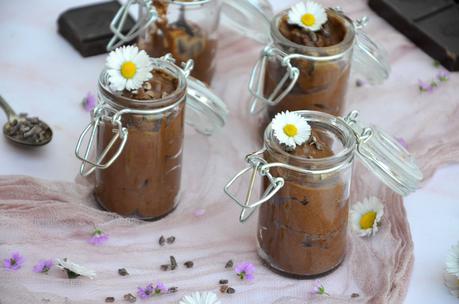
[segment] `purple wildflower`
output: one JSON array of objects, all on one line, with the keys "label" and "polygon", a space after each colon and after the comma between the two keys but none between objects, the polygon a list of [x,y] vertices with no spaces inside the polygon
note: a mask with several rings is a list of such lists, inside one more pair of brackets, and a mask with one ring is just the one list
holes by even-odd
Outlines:
[{"label": "purple wildflower", "polygon": [[48,272],[51,268],[53,265],[53,261],[51,260],[41,260],[33,267],[33,271],[37,273],[48,273]]},{"label": "purple wildflower", "polygon": [[95,228],[94,232],[92,233],[92,237],[90,238],[88,242],[91,244],[96,245],[101,245],[105,243],[108,239],[109,238],[108,234],[106,234],[101,230],[99,228]]},{"label": "purple wildflower", "polygon": [[168,289],[165,285],[165,284],[159,281],[158,281],[155,287],[154,288],[154,293],[158,295],[158,294],[165,293],[169,290]]},{"label": "purple wildflower", "polygon": [[14,252],[10,258],[6,259],[4,259],[4,266],[7,270],[11,270],[15,271],[21,268],[25,261],[24,257],[18,252]]},{"label": "purple wildflower", "polygon": [[433,92],[433,88],[436,86],[436,82],[435,85],[432,85],[434,82],[430,84],[421,80],[418,80],[418,87],[421,93],[422,92],[427,92],[431,93]]},{"label": "purple wildflower", "polygon": [[438,72],[436,76],[437,79],[442,82],[445,82],[449,80],[449,72],[445,71],[446,70],[442,70]]},{"label": "purple wildflower", "polygon": [[199,217],[203,216],[206,212],[206,210],[202,208],[198,208],[200,209],[196,209],[193,213],[193,214],[195,217]]},{"label": "purple wildflower", "polygon": [[153,286],[153,284],[148,284],[145,288],[139,287],[138,288],[137,294],[139,298],[143,299],[147,299],[152,296],[153,292],[155,292],[155,290]]},{"label": "purple wildflower", "polygon": [[93,93],[89,92],[88,92],[86,96],[83,100],[83,106],[85,110],[85,111],[90,112],[95,108],[97,102],[96,97]]},{"label": "purple wildflower", "polygon": [[235,270],[236,274],[240,277],[241,280],[247,279],[246,280],[250,281],[254,279],[255,266],[249,262],[241,262],[243,263],[239,263],[235,268]]},{"label": "purple wildflower", "polygon": [[325,290],[324,286],[323,286],[319,280],[316,280],[313,285],[313,288],[311,292],[310,292],[311,294],[324,295],[329,295]]}]

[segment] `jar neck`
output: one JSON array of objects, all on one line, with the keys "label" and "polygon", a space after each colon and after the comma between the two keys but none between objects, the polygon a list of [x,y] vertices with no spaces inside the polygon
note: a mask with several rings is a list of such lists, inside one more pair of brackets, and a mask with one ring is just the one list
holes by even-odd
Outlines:
[{"label": "jar neck", "polygon": [[323,170],[339,170],[347,166],[347,164],[352,163],[356,146],[356,138],[353,131],[342,119],[329,114],[315,111],[297,111],[295,112],[307,120],[312,130],[320,130],[329,137],[329,144],[335,146],[339,146],[333,155],[328,157],[311,159],[306,155],[302,156],[294,155],[284,150],[274,137],[274,132],[270,123],[264,132],[264,142],[266,150],[269,154],[271,161],[279,162],[297,167],[301,169],[314,170],[320,171]]},{"label": "jar neck", "polygon": [[327,15],[330,17],[334,17],[342,23],[345,29],[345,34],[341,42],[331,46],[321,47],[306,46],[294,42],[285,37],[279,30],[279,24],[282,18],[287,15],[289,10],[282,11],[275,15],[271,22],[271,38],[275,46],[288,54],[294,54],[292,53],[302,54],[319,57],[337,55],[344,55],[353,48],[355,37],[355,29],[351,20],[346,16],[331,9],[327,9]]},{"label": "jar neck", "polygon": [[98,87],[99,93],[103,98],[103,102],[107,103],[116,110],[129,109],[134,109],[145,110],[163,108],[180,101],[184,101],[185,99],[187,88],[187,80],[185,75],[182,70],[175,65],[167,61],[160,59],[151,59],[153,64],[153,70],[160,70],[172,76],[177,79],[177,88],[173,92],[162,98],[156,99],[140,100],[126,97],[121,95],[121,93],[111,89],[109,85],[109,76],[106,69],[103,70],[99,78]]}]

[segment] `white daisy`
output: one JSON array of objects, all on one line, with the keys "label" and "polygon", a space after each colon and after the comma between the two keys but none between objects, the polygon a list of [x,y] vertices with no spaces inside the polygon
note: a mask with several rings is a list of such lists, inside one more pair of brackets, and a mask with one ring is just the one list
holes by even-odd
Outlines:
[{"label": "white daisy", "polygon": [[125,89],[129,91],[135,90],[141,87],[145,81],[149,80],[152,76],[151,71],[153,68],[150,58],[145,51],[141,50],[134,46],[123,46],[116,49],[109,54],[106,60],[107,71],[109,78],[110,87],[116,91],[121,91]]},{"label": "white daisy", "polygon": [[308,140],[311,134],[311,128],[304,117],[294,112],[285,111],[277,114],[272,121],[272,128],[274,132],[274,136],[278,139],[281,144],[284,144],[292,148],[302,144]]},{"label": "white daisy", "polygon": [[378,230],[378,226],[381,220],[384,213],[384,207],[378,198],[374,197],[370,197],[363,200],[363,202],[358,202],[351,207],[350,213],[350,217],[351,225],[354,231],[361,237],[370,236],[374,235]]},{"label": "white daisy", "polygon": [[325,9],[319,4],[310,0],[305,1],[307,2],[300,2],[291,7],[288,13],[288,22],[291,24],[295,24],[304,28],[311,31],[318,31],[323,24],[327,22],[327,15]]},{"label": "white daisy", "polygon": [[190,295],[183,297],[179,304],[218,304],[222,303],[220,302],[215,294],[211,292],[205,292],[201,293],[199,292],[195,292]]},{"label": "white daisy", "polygon": [[451,274],[446,271],[444,273],[444,282],[451,294],[459,298],[459,278],[455,275]]},{"label": "white daisy", "polygon": [[80,276],[84,276],[89,278],[92,279],[96,276],[96,272],[74,263],[70,261],[66,258],[62,259],[56,259],[57,263],[57,267],[65,271],[70,279],[76,278],[76,277]]},{"label": "white daisy", "polygon": [[459,280],[459,241],[456,245],[451,248],[448,254],[446,262],[446,268],[447,272],[451,274],[456,276]]}]

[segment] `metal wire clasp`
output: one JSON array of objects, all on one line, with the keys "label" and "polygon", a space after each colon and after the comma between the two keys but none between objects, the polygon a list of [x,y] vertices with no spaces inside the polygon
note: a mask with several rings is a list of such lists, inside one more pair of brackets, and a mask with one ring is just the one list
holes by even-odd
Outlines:
[{"label": "metal wire clasp", "polygon": [[[158,19],[158,15],[155,8],[153,6],[151,0],[129,0],[124,4],[122,5],[111,22],[110,28],[114,35],[109,42],[107,46],[107,50],[110,51],[132,40],[138,36],[142,31],[146,30],[149,25]],[[130,8],[137,4],[138,6],[138,16],[137,21],[134,26],[130,29],[126,35],[123,34],[123,28],[129,13]]]},{"label": "metal wire clasp", "polygon": [[[269,167],[267,161],[262,158],[262,156],[266,149],[264,148],[256,152],[246,156],[246,161],[249,165],[249,166],[237,174],[225,185],[224,190],[227,195],[242,208],[239,218],[240,222],[244,222],[253,214],[257,207],[273,197],[284,185],[284,179],[280,177],[273,177],[269,171]],[[230,192],[230,188],[234,183],[237,180],[251,170],[252,170],[248,189],[244,202],[240,201],[237,197]],[[260,200],[250,203],[251,198],[255,182],[257,172],[261,177],[267,177],[270,183],[270,184],[262,195]]]},{"label": "metal wire clasp", "polygon": [[[111,165],[119,156],[124,148],[128,137],[128,132],[126,128],[122,126],[120,111],[111,117],[107,114],[109,109],[106,104],[99,104],[94,111],[94,118],[85,129],[84,129],[79,138],[76,146],[75,153],[76,157],[82,161],[80,168],[80,174],[83,176],[88,176],[98,168],[101,169],[105,169]],[[94,139],[98,131],[99,126],[102,120],[111,120],[114,135],[108,144],[100,154],[96,156],[95,161],[90,160],[90,155],[94,145]],[[108,153],[117,141],[119,138],[121,141],[119,147],[112,157],[104,163],[103,162]],[[80,153],[81,147],[84,139],[90,131],[91,134],[83,156]],[[89,169],[85,168],[89,165]]]}]

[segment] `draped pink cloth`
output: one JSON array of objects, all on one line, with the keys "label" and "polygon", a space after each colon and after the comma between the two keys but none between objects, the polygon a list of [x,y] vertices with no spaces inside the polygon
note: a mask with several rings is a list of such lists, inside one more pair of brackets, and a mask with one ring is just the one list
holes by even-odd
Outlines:
[{"label": "draped pink cloth", "polygon": [[[102,211],[96,206],[91,194],[91,185],[80,179],[77,183],[50,181],[22,176],[0,176],[0,258],[7,258],[10,252],[18,250],[27,258],[24,267],[15,273],[0,269],[0,303],[102,303],[107,296],[114,296],[117,303],[123,302],[122,296],[149,282],[160,280],[169,286],[179,286],[179,293],[154,298],[144,303],[176,303],[183,295],[196,291],[215,291],[223,303],[306,303],[351,303],[400,303],[404,299],[413,264],[413,244],[402,198],[380,183],[367,169],[357,164],[354,174],[351,199],[353,203],[373,194],[385,203],[385,214],[380,231],[373,238],[360,238],[349,232],[349,248],[343,265],[331,274],[323,278],[322,282],[330,296],[310,297],[313,281],[288,279],[273,273],[262,265],[256,255],[255,218],[243,225],[238,222],[239,209],[223,194],[223,187],[232,175],[244,167],[243,156],[260,148],[260,140],[256,120],[247,113],[249,69],[254,63],[262,47],[229,31],[223,31],[220,40],[217,75],[214,82],[214,89],[225,101],[230,109],[230,118],[224,129],[210,138],[188,130],[185,141],[182,201],[175,212],[158,222],[141,222]],[[426,178],[430,177],[438,167],[459,160],[458,116],[459,102],[457,95],[459,75],[452,75],[450,81],[442,85],[433,93],[419,93],[416,79],[432,77],[436,71],[429,58],[369,10],[364,1],[353,1],[352,9],[346,11],[353,17],[368,15],[372,18],[367,31],[388,49],[393,69],[390,79],[382,85],[357,87],[351,82],[348,97],[348,109],[359,109],[362,119],[380,126],[389,133],[404,139],[415,156]],[[32,267],[39,259],[67,257],[96,271],[98,276],[93,280],[82,278],[69,280],[55,267],[46,275],[32,273]],[[233,272],[223,268],[228,259],[253,262],[257,268],[255,282],[240,282]],[[111,236],[105,245],[95,247],[87,242],[95,224]],[[237,292],[232,295],[218,293],[219,279],[228,279]],[[162,272],[159,266],[168,262],[169,255],[174,255],[180,265],[176,271]],[[160,235],[177,237],[175,244],[160,247],[157,242]],[[120,277],[116,270],[123,267],[129,271],[130,276]],[[206,212],[201,218],[192,215],[197,208],[204,208]],[[188,260],[194,261],[194,268],[188,270],[181,264]],[[339,1],[323,1],[332,6]],[[360,295],[352,298],[353,292]]]}]

